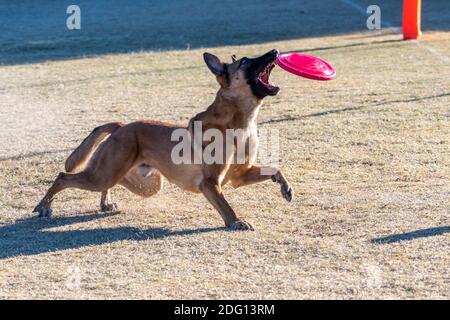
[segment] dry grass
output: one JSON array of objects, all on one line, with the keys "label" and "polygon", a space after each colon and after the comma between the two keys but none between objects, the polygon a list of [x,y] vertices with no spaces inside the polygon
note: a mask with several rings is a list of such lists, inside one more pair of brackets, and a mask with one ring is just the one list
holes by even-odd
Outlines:
[{"label": "dry grass", "polygon": [[[112,194],[124,212],[107,215],[90,211],[97,208],[100,195],[76,190],[65,191],[55,202],[52,221],[36,219],[30,212],[57,173],[63,168],[64,159],[91,129],[101,123],[112,120],[129,121],[144,117],[184,123],[212,101],[217,86],[200,59],[203,50],[139,53],[24,65],[0,67],[0,122],[0,298],[400,298],[450,298],[449,130],[450,65],[444,60],[450,56],[449,33],[428,34],[421,43],[397,41],[400,36],[356,34],[211,49],[220,56],[258,54],[275,47],[283,51],[302,49],[331,61],[338,70],[338,80],[324,83],[297,78],[278,69],[274,73],[274,81],[284,89],[280,95],[266,100],[259,119],[261,126],[279,129],[281,134],[282,167],[294,186],[297,200],[290,204],[283,201],[276,186],[269,182],[233,191],[226,187],[226,196],[240,215],[254,224],[256,232],[226,232],[219,216],[201,195],[188,194],[167,183],[164,191],[150,199],[141,199],[117,187]],[[442,55],[430,53],[429,46]],[[75,286],[78,273],[81,286]]]}]

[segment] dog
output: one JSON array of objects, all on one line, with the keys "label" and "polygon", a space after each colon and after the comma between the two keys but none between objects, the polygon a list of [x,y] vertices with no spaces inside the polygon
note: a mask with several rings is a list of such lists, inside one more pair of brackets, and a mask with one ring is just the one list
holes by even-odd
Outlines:
[{"label": "dog", "polygon": [[[277,95],[281,88],[270,83],[269,78],[279,52],[275,49],[259,57],[238,59],[233,54],[231,63],[221,62],[219,58],[209,53],[203,53],[204,62],[215,77],[220,87],[213,102],[208,108],[191,119],[187,127],[156,121],[138,121],[130,124],[110,123],[95,128],[72,153],[65,162],[66,171],[59,174],[43,198],[34,209],[41,217],[50,217],[52,213],[51,205],[56,194],[67,188],[77,188],[101,193],[100,209],[105,212],[117,209],[116,205],[110,200],[110,189],[118,184],[138,195],[149,198],[163,188],[163,177],[185,190],[203,194],[212,205],[220,214],[226,226],[234,230],[255,230],[251,224],[238,217],[223,195],[222,188],[228,181],[235,188],[271,179],[280,185],[282,195],[289,203],[293,198],[293,190],[280,169],[254,165],[258,147],[247,147],[250,145],[257,146],[258,140],[256,119],[264,98]],[[199,163],[185,163],[175,164],[172,158],[172,152],[177,143],[171,138],[175,130],[185,129],[191,133],[196,122],[201,123],[204,128],[213,129],[225,135],[228,129],[239,129],[245,132],[245,155],[243,163],[236,163],[236,150],[226,154],[220,163],[207,163],[203,160]],[[273,174],[263,174],[264,169]]]}]

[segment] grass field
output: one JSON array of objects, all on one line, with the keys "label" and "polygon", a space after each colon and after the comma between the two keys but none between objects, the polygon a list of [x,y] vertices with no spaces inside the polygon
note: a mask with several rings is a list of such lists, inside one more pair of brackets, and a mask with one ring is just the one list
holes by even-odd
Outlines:
[{"label": "grass field", "polygon": [[[427,31],[420,42],[403,42],[397,28],[378,32],[347,30],[343,33],[238,45],[218,45],[188,50],[165,50],[107,54],[75,59],[49,60],[33,57],[27,64],[21,55],[20,63],[14,63],[10,54],[0,70],[0,298],[130,298],[193,298],[272,298],[279,299],[320,298],[450,299],[450,122],[450,33],[444,30]],[[286,51],[298,50],[325,58],[337,68],[338,79],[328,82],[317,82],[295,77],[278,69],[273,72],[273,81],[283,89],[277,97],[267,98],[259,116],[260,127],[280,129],[281,166],[296,191],[296,200],[289,204],[282,199],[277,186],[268,182],[239,189],[225,188],[226,196],[239,215],[255,225],[255,232],[230,232],[223,228],[220,216],[201,195],[187,193],[167,183],[163,191],[152,198],[142,199],[117,186],[112,194],[122,212],[108,214],[97,213],[99,194],[75,190],[67,190],[55,200],[53,219],[38,219],[30,212],[63,166],[65,158],[95,126],[108,121],[130,121],[145,118],[184,123],[211,103],[218,85],[202,62],[202,53],[207,50],[227,60],[231,54],[256,56],[272,48]],[[349,7],[342,13],[351,16],[361,14]]]}]

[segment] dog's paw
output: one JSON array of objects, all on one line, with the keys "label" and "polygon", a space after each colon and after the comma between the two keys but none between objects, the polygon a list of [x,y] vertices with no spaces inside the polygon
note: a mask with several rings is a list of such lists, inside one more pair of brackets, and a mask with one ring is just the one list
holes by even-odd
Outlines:
[{"label": "dog's paw", "polygon": [[49,207],[44,207],[43,205],[39,204],[34,208],[33,212],[37,212],[38,213],[38,217],[45,218],[50,218],[52,214],[52,209]]},{"label": "dog's paw", "polygon": [[285,184],[281,184],[281,193],[285,199],[289,202],[291,202],[292,201],[294,196],[294,192],[292,188],[288,183],[283,183]]},{"label": "dog's paw", "polygon": [[254,230],[253,226],[249,223],[243,220],[237,220],[227,228],[231,229],[229,230],[238,231],[244,231],[248,230],[250,231],[254,231]]},{"label": "dog's paw", "polygon": [[113,212],[118,210],[118,207],[116,203],[108,203],[110,204],[105,204],[101,205],[101,212]]},{"label": "dog's paw", "polygon": [[280,184],[280,189],[281,193],[285,199],[289,202],[291,202],[292,201],[294,196],[294,192],[292,188],[289,184],[285,177],[279,172],[278,173],[272,176],[272,181],[273,181]]}]

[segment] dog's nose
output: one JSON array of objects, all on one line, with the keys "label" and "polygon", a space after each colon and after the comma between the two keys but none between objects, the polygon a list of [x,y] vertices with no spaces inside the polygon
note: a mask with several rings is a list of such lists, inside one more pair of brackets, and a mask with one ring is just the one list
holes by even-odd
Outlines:
[{"label": "dog's nose", "polygon": [[274,49],[270,52],[275,55],[279,55],[280,52],[278,51],[280,50]]}]

